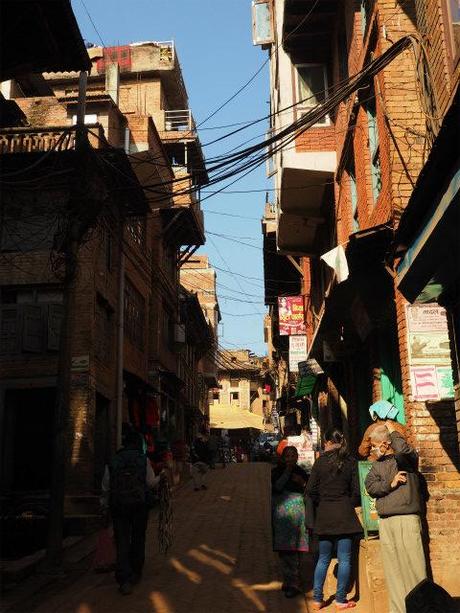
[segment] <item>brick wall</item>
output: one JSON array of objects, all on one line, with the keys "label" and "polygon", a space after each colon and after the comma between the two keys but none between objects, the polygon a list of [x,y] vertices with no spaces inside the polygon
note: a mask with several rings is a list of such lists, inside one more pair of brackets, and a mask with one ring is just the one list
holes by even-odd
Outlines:
[{"label": "brick wall", "polygon": [[411,393],[406,319],[404,298],[398,291],[396,300],[400,354],[402,367],[402,378],[407,424],[413,434],[413,443],[420,455],[420,469],[428,485],[429,499],[427,505],[427,528],[429,539],[430,559],[435,581],[439,582],[454,594],[460,593],[457,569],[460,563],[460,460],[454,402],[437,402],[433,403],[415,402],[412,398]]},{"label": "brick wall", "polygon": [[313,127],[299,135],[296,139],[295,142],[296,151],[300,153],[302,152],[321,151],[335,151],[336,146],[335,131],[334,126],[331,125],[326,127]]},{"label": "brick wall", "polygon": [[67,108],[59,102],[53,95],[48,97],[18,98],[16,102],[26,116],[30,125],[34,127],[53,126],[63,126],[68,125]]}]

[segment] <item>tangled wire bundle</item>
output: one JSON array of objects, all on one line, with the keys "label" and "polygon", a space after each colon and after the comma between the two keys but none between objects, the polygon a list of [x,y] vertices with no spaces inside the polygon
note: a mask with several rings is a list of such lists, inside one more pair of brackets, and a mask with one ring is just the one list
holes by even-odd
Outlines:
[{"label": "tangled wire bundle", "polygon": [[168,478],[162,478],[159,487],[159,516],[158,533],[159,549],[162,554],[166,555],[173,542],[173,513],[171,493]]}]

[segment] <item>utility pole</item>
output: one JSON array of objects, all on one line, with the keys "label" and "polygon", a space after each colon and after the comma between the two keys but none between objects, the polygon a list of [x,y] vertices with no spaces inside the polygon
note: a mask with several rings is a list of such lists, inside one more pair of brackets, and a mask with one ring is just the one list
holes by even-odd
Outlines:
[{"label": "utility pole", "polygon": [[[52,479],[51,483],[46,555],[43,566],[44,572],[55,572],[61,570],[64,521],[65,480],[69,454],[68,427],[70,410],[72,353],[72,334],[75,311],[75,293],[78,250],[81,239],[81,223],[73,210],[76,204],[78,211],[78,202],[81,191],[79,187],[82,177],[75,177],[70,198],[71,202],[67,231],[64,239],[65,273],[63,287],[63,304],[64,310],[60,333],[59,356],[54,422]],[[84,121],[85,113],[87,72],[80,73],[75,146],[76,156],[85,155],[82,151],[87,141]],[[76,172],[81,167],[77,159]]]}]

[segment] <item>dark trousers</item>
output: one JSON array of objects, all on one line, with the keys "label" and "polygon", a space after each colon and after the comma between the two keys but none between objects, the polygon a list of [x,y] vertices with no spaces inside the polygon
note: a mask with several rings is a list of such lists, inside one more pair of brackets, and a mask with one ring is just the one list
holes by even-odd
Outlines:
[{"label": "dark trousers", "polygon": [[128,514],[113,514],[113,523],[115,542],[117,551],[116,572],[115,574],[117,582],[121,585],[134,579],[141,576],[145,559],[145,542],[148,514],[148,509],[143,508]]}]

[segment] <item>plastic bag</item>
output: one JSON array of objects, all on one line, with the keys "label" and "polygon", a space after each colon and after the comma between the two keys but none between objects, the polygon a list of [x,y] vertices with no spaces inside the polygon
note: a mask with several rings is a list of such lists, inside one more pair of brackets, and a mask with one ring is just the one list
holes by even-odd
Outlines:
[{"label": "plastic bag", "polygon": [[93,563],[93,567],[96,572],[109,572],[114,570],[116,561],[116,550],[113,533],[113,527],[108,527],[100,530],[96,544],[96,549]]}]

